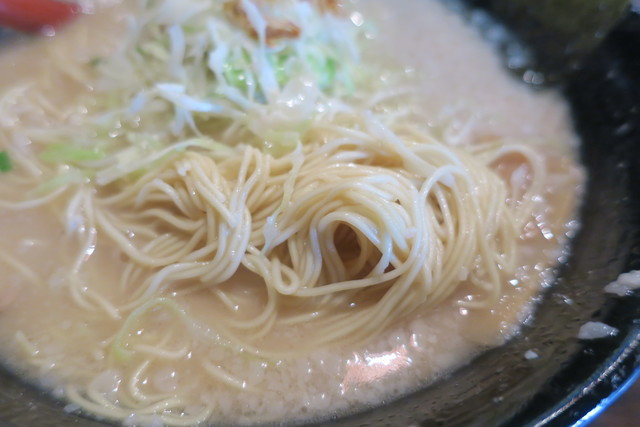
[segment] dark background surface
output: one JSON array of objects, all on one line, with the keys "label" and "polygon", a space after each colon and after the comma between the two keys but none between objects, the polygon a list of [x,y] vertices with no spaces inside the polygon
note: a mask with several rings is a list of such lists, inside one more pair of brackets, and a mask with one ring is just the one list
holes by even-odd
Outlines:
[{"label": "dark background surface", "polygon": [[640,381],[635,381],[637,382],[608,409],[593,422],[589,427],[636,427],[640,425]]}]

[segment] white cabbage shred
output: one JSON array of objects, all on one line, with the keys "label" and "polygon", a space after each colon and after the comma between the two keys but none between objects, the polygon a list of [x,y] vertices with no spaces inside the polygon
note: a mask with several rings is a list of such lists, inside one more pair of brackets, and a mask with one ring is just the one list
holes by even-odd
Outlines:
[{"label": "white cabbage shred", "polygon": [[586,340],[604,338],[617,335],[620,331],[616,328],[601,322],[588,322],[581,326],[578,334],[578,338]]},{"label": "white cabbage shred", "polygon": [[640,289],[640,270],[634,270],[624,273],[620,274],[616,280],[608,284],[605,288],[605,292],[616,294],[620,296],[624,296],[629,295],[636,289]]}]

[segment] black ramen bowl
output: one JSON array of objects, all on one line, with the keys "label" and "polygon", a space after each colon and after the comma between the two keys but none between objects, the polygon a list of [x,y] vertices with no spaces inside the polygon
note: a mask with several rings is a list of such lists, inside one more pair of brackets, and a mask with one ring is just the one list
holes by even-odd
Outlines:
[{"label": "black ramen bowl", "polygon": [[[640,13],[629,11],[597,49],[581,60],[580,67],[565,76],[559,85],[571,105],[576,128],[582,138],[581,159],[588,173],[588,182],[581,212],[581,229],[573,239],[569,259],[559,269],[557,282],[543,297],[533,318],[524,327],[520,335],[501,347],[488,351],[451,375],[420,391],[361,413],[327,422],[331,426],[555,426],[584,425],[605,408],[640,375],[640,292],[622,297],[604,292],[604,287],[623,272],[640,269]],[[13,374],[0,368],[0,426],[105,426],[101,422],[65,413],[63,403],[24,383]],[[577,338],[580,327],[588,321],[602,322],[619,329],[619,334],[600,339],[582,340]],[[540,357],[529,361],[524,355],[530,349]]]}]

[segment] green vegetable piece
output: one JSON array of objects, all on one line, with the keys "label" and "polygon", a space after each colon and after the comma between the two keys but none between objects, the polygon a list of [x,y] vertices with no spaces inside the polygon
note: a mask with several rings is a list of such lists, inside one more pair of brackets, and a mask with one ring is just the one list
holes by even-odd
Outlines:
[{"label": "green vegetable piece", "polygon": [[100,57],[95,57],[91,59],[89,63],[91,67],[95,68],[97,67],[104,62],[104,59]]},{"label": "green vegetable piece", "polygon": [[276,77],[276,80],[279,86],[282,87],[288,82],[291,77],[291,71],[289,65],[289,60],[292,58],[293,54],[287,51],[279,53],[269,57],[271,64],[274,69]]},{"label": "green vegetable piece", "polygon": [[227,68],[225,67],[224,75],[226,80],[230,85],[235,87],[244,92],[247,88],[246,75],[244,71],[239,69]]},{"label": "green vegetable piece", "polygon": [[40,155],[41,160],[52,163],[75,163],[98,160],[104,157],[104,153],[95,149],[78,148],[68,144],[50,144]]},{"label": "green vegetable piece", "polygon": [[0,154],[0,172],[4,173],[9,172],[13,169],[13,165],[9,156],[7,152],[5,151],[1,151]]}]

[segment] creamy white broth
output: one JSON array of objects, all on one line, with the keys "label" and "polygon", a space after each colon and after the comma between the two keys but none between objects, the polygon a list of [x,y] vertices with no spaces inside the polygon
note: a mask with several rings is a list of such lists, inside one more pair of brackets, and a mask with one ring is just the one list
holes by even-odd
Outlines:
[{"label": "creamy white broth", "polygon": [[[0,350],[3,360],[27,379],[52,391],[58,397],[72,400],[68,410],[76,410],[74,396],[89,389],[100,392],[108,402],[117,401],[130,415],[115,420],[128,425],[149,425],[160,421],[162,402],[178,395],[183,401],[184,422],[206,418],[213,422],[246,424],[259,422],[321,418],[389,401],[438,379],[489,347],[500,345],[513,336],[533,308],[532,302],[543,287],[550,284],[552,271],[575,224],[573,217],[581,176],[572,154],[576,143],[565,104],[556,93],[532,91],[503,70],[496,53],[455,14],[436,1],[406,0],[400,3],[379,0],[356,3],[366,20],[376,21],[375,37],[365,45],[377,50],[372,61],[389,61],[388,69],[407,68],[407,85],[423,99],[416,108],[434,129],[442,129],[443,136],[459,143],[489,140],[551,141],[558,153],[548,155],[548,184],[543,193],[550,205],[524,229],[517,253],[521,265],[495,305],[486,310],[462,308],[456,301],[470,294],[465,287],[437,307],[395,323],[364,345],[316,349],[293,358],[267,361],[241,354],[195,334],[185,332],[184,324],[171,312],[158,310],[135,325],[142,347],[164,335],[167,355],[181,355],[152,363],[111,364],[109,347],[126,319],[107,315],[108,310],[88,311],[73,302],[64,274],[84,243],[65,231],[64,198],[50,205],[16,212],[0,207],[0,283]],[[128,7],[107,5],[94,16],[84,17],[51,39],[35,40],[3,54],[1,76],[3,92],[25,82],[35,85],[57,108],[20,119],[46,122],[54,129],[59,122],[81,121],[86,108],[76,104],[76,95],[92,92],[91,83],[82,84],[47,65],[46,57],[55,51],[58,60],[85,63],[97,54],[105,56],[121,36]],[[127,259],[115,244],[100,237],[78,276],[89,300],[94,291],[116,306],[126,300],[129,292],[118,284]],[[211,333],[216,330],[216,313],[225,309],[208,288],[186,292],[167,292],[165,296],[178,302]],[[244,309],[259,311],[265,295],[256,276],[241,270],[223,286],[245,302]],[[262,343],[273,348],[284,348],[314,332],[305,326],[278,329]],[[29,144],[28,138],[20,135],[19,123],[3,124],[2,144]],[[201,369],[202,362],[216,360],[214,368],[244,382],[239,389]],[[140,413],[140,398],[160,401],[158,414]],[[6,197],[19,195],[24,187],[2,185]],[[87,413],[109,418],[109,411],[91,407]],[[91,70],[78,66],[79,71],[91,77]],[[496,169],[510,169],[507,160]]]}]

